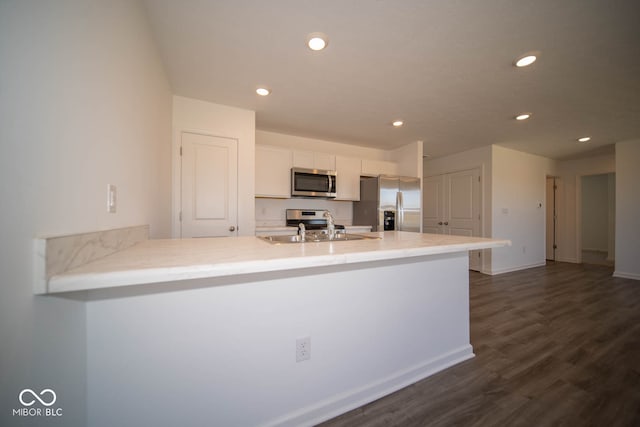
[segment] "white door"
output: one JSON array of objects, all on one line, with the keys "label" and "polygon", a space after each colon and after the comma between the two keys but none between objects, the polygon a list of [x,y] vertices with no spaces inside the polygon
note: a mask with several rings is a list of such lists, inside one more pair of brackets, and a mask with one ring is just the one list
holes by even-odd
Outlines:
[{"label": "white door", "polygon": [[182,132],[181,137],[181,237],[213,237],[237,235],[237,140],[233,139],[187,132]]},{"label": "white door", "polygon": [[[447,174],[445,185],[445,193],[448,200],[445,204],[444,226],[445,234],[475,237],[480,236],[480,176],[479,169],[475,169],[455,173]],[[481,251],[469,251],[469,268],[472,270],[480,270],[481,266]]]},{"label": "white door", "polygon": [[444,175],[439,175],[430,177],[424,178],[423,183],[423,233],[443,234],[444,202]]},{"label": "white door", "polygon": [[[480,208],[481,202],[480,169],[474,169],[424,178],[423,187],[423,231],[427,233],[445,234],[477,237],[481,235],[481,227]],[[469,251],[469,268],[473,270],[481,270],[481,251]]]},{"label": "white door", "polygon": [[480,231],[479,222],[480,217],[479,202],[479,170],[472,170],[448,174],[446,178],[445,194],[448,196],[445,206],[445,221],[444,225],[446,234],[466,236],[478,236]]}]

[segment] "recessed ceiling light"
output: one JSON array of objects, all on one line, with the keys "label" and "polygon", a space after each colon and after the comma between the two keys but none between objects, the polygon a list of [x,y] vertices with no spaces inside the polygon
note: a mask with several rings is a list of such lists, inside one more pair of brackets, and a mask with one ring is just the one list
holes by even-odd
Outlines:
[{"label": "recessed ceiling light", "polygon": [[323,50],[328,44],[328,39],[326,35],[322,33],[316,33],[312,33],[308,35],[307,40],[307,45],[311,50],[318,51]]},{"label": "recessed ceiling light", "polygon": [[530,113],[523,113],[515,117],[516,120],[521,121],[525,120],[531,117],[532,114]]},{"label": "recessed ceiling light", "polygon": [[270,94],[272,92],[268,89],[263,87],[260,87],[256,89],[256,93],[261,96],[266,96]]},{"label": "recessed ceiling light", "polygon": [[531,54],[527,55],[517,59],[514,63],[516,67],[520,67],[519,68],[528,66],[532,64],[536,61],[537,57],[538,56]]},{"label": "recessed ceiling light", "polygon": [[591,137],[590,137],[586,136],[588,137],[583,137],[576,139],[580,142],[589,142],[591,139]]},{"label": "recessed ceiling light", "polygon": [[395,120],[397,121],[393,121],[392,124],[395,127],[400,127],[404,125],[402,124],[404,124],[402,120]]}]

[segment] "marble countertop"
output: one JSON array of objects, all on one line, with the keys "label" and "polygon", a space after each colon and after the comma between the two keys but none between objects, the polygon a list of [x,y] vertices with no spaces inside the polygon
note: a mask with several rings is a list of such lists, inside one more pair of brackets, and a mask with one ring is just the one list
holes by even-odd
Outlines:
[{"label": "marble countertop", "polygon": [[338,265],[430,255],[500,247],[510,245],[508,240],[400,232],[362,233],[382,238],[336,242],[308,242],[301,244],[272,244],[253,236],[192,239],[156,239],[146,240],[112,254],[49,278],[47,293],[53,293],[200,279]]}]

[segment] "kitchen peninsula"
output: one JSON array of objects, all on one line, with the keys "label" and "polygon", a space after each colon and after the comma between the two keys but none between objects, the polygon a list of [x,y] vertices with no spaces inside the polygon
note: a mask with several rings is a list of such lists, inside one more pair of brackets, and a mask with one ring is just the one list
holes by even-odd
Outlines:
[{"label": "kitchen peninsula", "polygon": [[[311,425],[383,396],[473,356],[469,334],[468,251],[505,246],[509,241],[465,237],[396,232],[366,233],[381,239],[291,244],[271,244],[253,236],[186,240],[145,240],[49,278],[46,292],[64,296],[67,292],[84,290],[87,303],[87,339],[104,344],[100,352],[89,346],[90,382],[96,417],[117,424],[148,424],[166,420],[148,411],[135,411],[140,402],[121,399],[119,389],[125,383],[138,398],[157,407],[171,407],[177,424],[181,416],[197,417],[202,425]],[[299,344],[307,342],[301,362]],[[111,407],[120,407],[119,413],[108,413]]]}]

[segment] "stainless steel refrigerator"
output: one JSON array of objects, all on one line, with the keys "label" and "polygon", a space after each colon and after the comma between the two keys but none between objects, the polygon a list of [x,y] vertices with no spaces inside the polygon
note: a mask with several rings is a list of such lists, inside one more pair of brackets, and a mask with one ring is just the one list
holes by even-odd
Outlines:
[{"label": "stainless steel refrigerator", "polygon": [[360,177],[360,201],[353,203],[353,225],[372,225],[372,231],[383,231],[392,230],[401,231],[420,232],[421,216],[421,195],[419,178],[396,176],[381,175],[377,177]]}]

